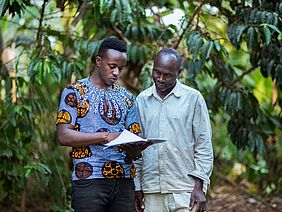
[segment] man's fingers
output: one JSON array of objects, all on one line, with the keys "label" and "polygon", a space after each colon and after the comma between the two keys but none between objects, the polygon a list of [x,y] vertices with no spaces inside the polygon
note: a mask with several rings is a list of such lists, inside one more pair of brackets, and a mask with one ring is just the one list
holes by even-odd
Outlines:
[{"label": "man's fingers", "polygon": [[189,209],[190,210],[194,207],[195,201],[193,198],[190,198]]},{"label": "man's fingers", "polygon": [[206,202],[203,202],[202,206],[201,207],[201,212],[205,212],[206,210]]},{"label": "man's fingers", "polygon": [[140,202],[136,202],[134,207],[135,211],[136,212],[142,212],[144,208],[144,205]]},{"label": "man's fingers", "polygon": [[140,208],[139,204],[135,204],[134,209],[135,212],[140,212]]},{"label": "man's fingers", "polygon": [[196,212],[204,212],[206,209],[206,202],[204,201],[201,201],[197,202],[197,208]]}]

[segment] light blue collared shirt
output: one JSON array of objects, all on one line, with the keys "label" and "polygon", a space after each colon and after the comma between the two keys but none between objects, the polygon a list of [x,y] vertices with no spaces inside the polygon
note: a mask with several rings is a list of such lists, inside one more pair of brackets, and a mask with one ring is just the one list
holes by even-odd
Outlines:
[{"label": "light blue collared shirt", "polygon": [[204,191],[206,191],[213,166],[213,153],[211,141],[212,133],[208,111],[205,101],[200,92],[177,81],[176,85],[172,91],[163,99],[159,97],[156,91],[155,85],[140,93],[137,98],[137,102],[143,135],[146,138],[164,138],[168,141],[159,144],[155,144],[150,146],[142,152],[142,158],[135,162],[137,172],[135,180],[136,191],[141,190],[145,193],[153,193],[157,192],[166,193],[191,192],[193,190],[195,182],[193,176],[202,179],[204,183]]}]

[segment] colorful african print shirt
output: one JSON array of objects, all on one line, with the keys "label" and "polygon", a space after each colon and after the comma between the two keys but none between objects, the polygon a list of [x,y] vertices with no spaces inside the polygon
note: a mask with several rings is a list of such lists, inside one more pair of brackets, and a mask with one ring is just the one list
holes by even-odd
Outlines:
[{"label": "colorful african print shirt", "polygon": [[[87,132],[121,132],[126,129],[136,134],[140,133],[139,119],[138,119],[136,106],[133,95],[121,86],[114,84],[112,90],[106,90],[95,87],[90,80],[90,78],[85,78],[73,84],[68,85],[63,91],[61,97],[56,124],[70,124],[74,126],[76,131]],[[90,145],[86,147],[73,147],[70,156],[73,161],[72,180],[100,178],[133,178],[135,175],[135,168],[129,155],[119,147],[113,147],[105,149],[103,145],[97,144],[99,145]]]}]

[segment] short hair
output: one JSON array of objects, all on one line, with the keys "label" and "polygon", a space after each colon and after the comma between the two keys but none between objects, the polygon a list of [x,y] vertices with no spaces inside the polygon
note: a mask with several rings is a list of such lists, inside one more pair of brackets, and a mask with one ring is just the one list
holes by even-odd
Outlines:
[{"label": "short hair", "polygon": [[182,59],[180,55],[175,49],[171,48],[164,48],[160,50],[157,54],[154,60],[155,63],[156,58],[157,58],[161,55],[171,55],[175,56],[176,62],[178,66],[178,68],[177,66],[178,70],[181,70],[182,63]]},{"label": "short hair", "polygon": [[98,52],[96,56],[96,54],[94,53],[91,58],[91,60],[94,64],[95,62],[96,57],[98,54],[98,56],[103,57],[107,49],[112,49],[125,53],[127,52],[127,48],[125,43],[121,40],[117,38],[113,37],[110,38],[107,38],[102,41],[99,47]]},{"label": "short hair", "polygon": [[113,38],[108,38],[102,41],[102,42],[99,48],[98,53],[99,56],[103,56],[103,55],[105,52],[105,50],[112,49],[125,53],[127,52],[127,48],[125,43],[121,40],[117,38],[111,37]]}]

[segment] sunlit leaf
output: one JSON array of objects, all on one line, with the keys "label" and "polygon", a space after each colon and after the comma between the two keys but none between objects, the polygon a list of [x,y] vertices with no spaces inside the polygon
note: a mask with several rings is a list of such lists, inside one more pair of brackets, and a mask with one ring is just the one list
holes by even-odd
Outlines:
[{"label": "sunlit leaf", "polygon": [[265,25],[263,27],[265,37],[265,41],[267,45],[270,43],[271,35],[269,28]]}]

